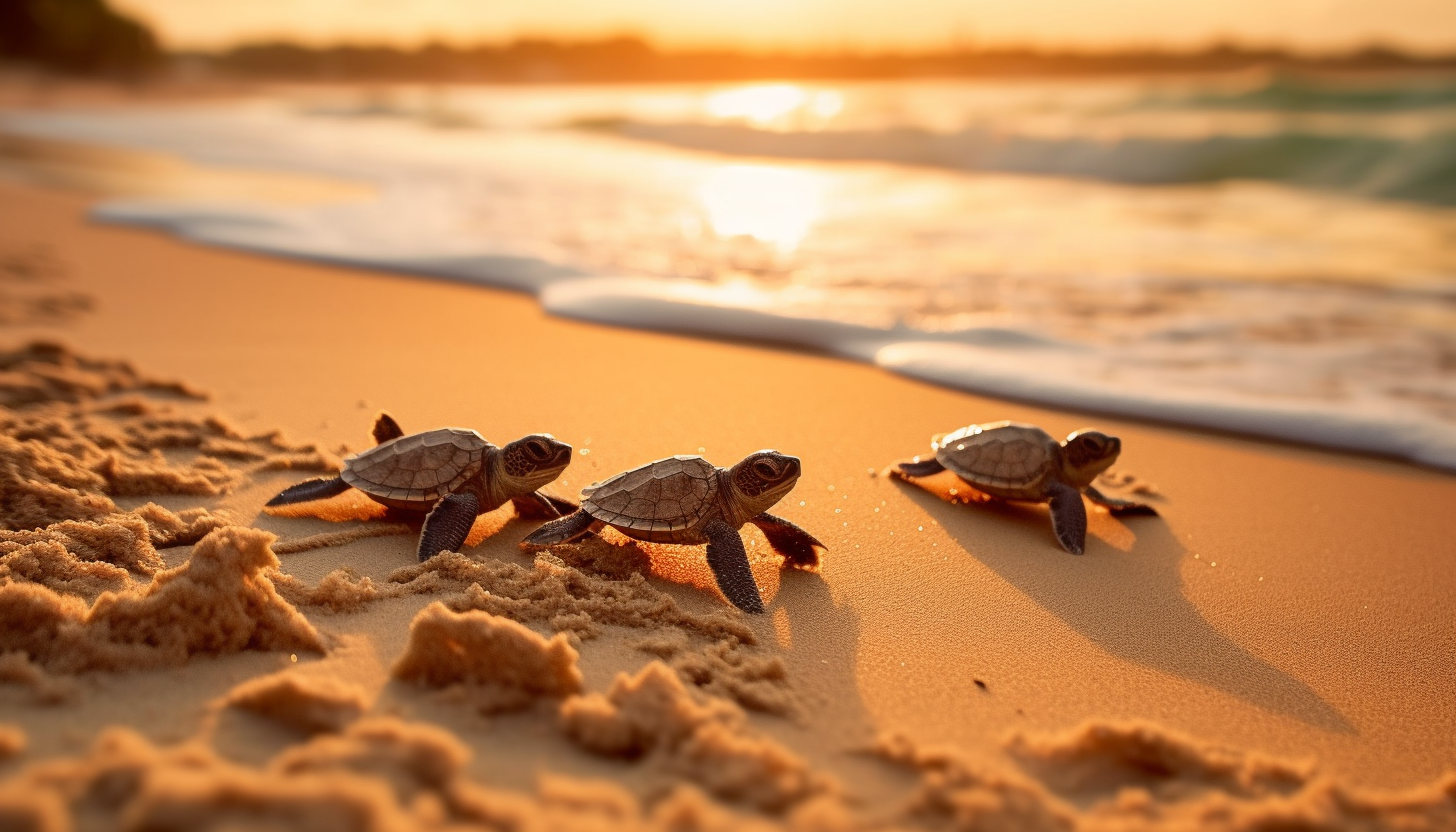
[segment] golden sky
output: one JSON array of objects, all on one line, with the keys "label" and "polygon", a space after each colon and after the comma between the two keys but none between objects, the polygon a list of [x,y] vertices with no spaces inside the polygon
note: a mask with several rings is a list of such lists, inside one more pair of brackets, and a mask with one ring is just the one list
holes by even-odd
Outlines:
[{"label": "golden sky", "polygon": [[282,37],[310,42],[365,41],[413,45],[433,38],[458,43],[506,40],[523,34],[567,38],[636,32],[663,46],[726,45],[754,48],[940,48],[957,41],[1030,43],[1053,46],[1196,45],[1220,38],[1314,49],[1342,48],[1375,40],[1420,50],[1456,48],[1456,0],[526,0],[113,0],[114,4],[147,19],[173,47],[211,47],[247,40]]}]

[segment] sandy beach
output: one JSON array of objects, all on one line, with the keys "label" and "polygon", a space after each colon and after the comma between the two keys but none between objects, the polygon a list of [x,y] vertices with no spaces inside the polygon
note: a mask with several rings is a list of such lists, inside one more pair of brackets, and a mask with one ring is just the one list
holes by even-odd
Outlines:
[{"label": "sandy beach", "polygon": [[[151,232],[88,223],[93,194],[0,182],[0,255],[44,251],[44,275],[7,281],[1,382],[12,488],[47,476],[89,513],[39,515],[47,524],[86,520],[114,532],[54,531],[46,560],[9,494],[0,558],[0,828],[207,828],[228,823],[293,828],[710,828],[723,827],[1049,829],[1449,829],[1456,826],[1456,477],[1405,463],[995,400],[940,388],[824,355],[598,326],[550,317],[528,295],[204,249]],[[757,530],[743,530],[768,613],[746,616],[722,600],[699,548],[633,543],[619,535],[531,558],[516,546],[535,526],[506,508],[481,518],[463,552],[415,563],[416,529],[390,525],[361,499],[267,514],[261,507],[276,492],[368,446],[370,422],[382,408],[407,430],[471,427],[496,443],[548,431],[577,449],[551,493],[575,500],[581,486],[662,456],[699,453],[725,467],[762,447],[799,455],[805,473],[777,511],[828,544],[819,572],[784,571]],[[943,479],[919,488],[883,475],[893,461],[928,452],[931,435],[1000,418],[1036,423],[1057,437],[1090,425],[1122,437],[1121,482],[1152,495],[1160,516],[1116,518],[1093,507],[1085,556],[1058,548],[1043,506],[955,504]],[[37,461],[40,448],[94,471],[79,447],[121,472],[90,486]],[[10,303],[20,292],[85,299],[64,308]],[[114,554],[118,528],[129,528],[129,565],[88,569]],[[22,352],[38,340],[66,349]]]}]

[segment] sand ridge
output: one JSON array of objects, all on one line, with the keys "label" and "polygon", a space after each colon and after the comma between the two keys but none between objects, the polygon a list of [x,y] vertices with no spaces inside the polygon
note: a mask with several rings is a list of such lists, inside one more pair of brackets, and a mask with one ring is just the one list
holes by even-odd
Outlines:
[{"label": "sand ridge", "polygon": [[[206,397],[183,384],[146,377],[124,361],[92,358],[55,343],[39,342],[0,353],[0,529],[26,530],[66,520],[95,519],[118,512],[115,497],[165,495],[216,496],[227,492],[242,476],[236,461],[252,461],[258,469],[337,470],[337,460],[313,446],[291,446],[277,433],[248,437],[218,417],[181,414],[172,402],[200,401]],[[174,461],[168,455],[184,454],[191,459]],[[174,520],[160,524],[181,532]]]},{"label": "sand ridge", "polygon": [[195,546],[187,563],[158,573],[151,583],[125,591],[103,593],[91,604],[33,583],[0,583],[0,652],[18,650],[48,669],[61,672],[128,669],[183,665],[194,655],[220,655],[244,650],[325,651],[325,640],[307,619],[279,596],[263,572],[279,563],[267,545],[274,539],[271,534],[241,527],[228,527],[212,532]]}]

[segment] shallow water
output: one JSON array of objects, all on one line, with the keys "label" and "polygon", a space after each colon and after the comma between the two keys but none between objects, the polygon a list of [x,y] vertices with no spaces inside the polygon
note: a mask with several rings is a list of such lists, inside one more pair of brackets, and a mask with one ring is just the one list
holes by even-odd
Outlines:
[{"label": "shallow water", "polygon": [[[377,198],[308,205],[177,198],[109,201],[95,210],[102,219],[161,226],[200,242],[465,280],[534,292],[553,313],[628,326],[767,340],[819,348],[953,386],[1050,403],[1385,453],[1456,469],[1456,207],[1456,116],[1456,81],[1433,79],[1353,83],[1242,76],[1198,80],[669,87],[507,87],[294,90],[239,104],[129,111],[5,114],[0,129],[13,133],[172,153],[207,165],[323,175],[368,183]],[[996,413],[947,414],[948,424],[999,419]]]}]

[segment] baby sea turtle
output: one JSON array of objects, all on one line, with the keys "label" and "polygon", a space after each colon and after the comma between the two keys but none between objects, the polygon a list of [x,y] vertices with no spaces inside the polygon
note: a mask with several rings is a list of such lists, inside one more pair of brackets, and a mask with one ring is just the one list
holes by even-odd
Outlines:
[{"label": "baby sea turtle", "polygon": [[576,509],[575,504],[545,496],[536,490],[557,478],[570,462],[572,447],[547,434],[530,435],[498,448],[473,430],[449,427],[406,436],[388,413],[378,415],[373,432],[377,446],[345,459],[340,477],[312,479],[286,489],[267,503],[267,507],[327,499],[355,487],[373,500],[393,509],[426,514],[417,554],[422,562],[444,550],[456,551],[464,543],[477,516],[511,501],[522,517],[557,518]]},{"label": "baby sea turtle", "polygon": [[707,561],[721,590],[731,603],[752,614],[765,611],[738,531],[746,522],[756,525],[788,565],[811,569],[819,564],[817,549],[828,548],[795,524],[765,512],[791,490],[802,472],[799,458],[768,450],[753,453],[731,468],[719,468],[699,456],[676,456],[652,462],[584,488],[580,510],[566,517],[545,523],[521,543],[527,551],[572,542],[608,524],[636,540],[680,544],[707,544]]},{"label": "baby sea turtle", "polygon": [[925,477],[949,469],[977,491],[1000,499],[1049,503],[1053,530],[1061,545],[1072,554],[1083,554],[1088,518],[1080,494],[1116,513],[1157,513],[1150,505],[1105,496],[1090,484],[1095,478],[1113,464],[1122,449],[1119,438],[1089,429],[1075,431],[1061,444],[1040,428],[1032,425],[1002,421],[988,424],[973,424],[932,440],[934,459],[900,464],[891,472],[906,477]]}]

